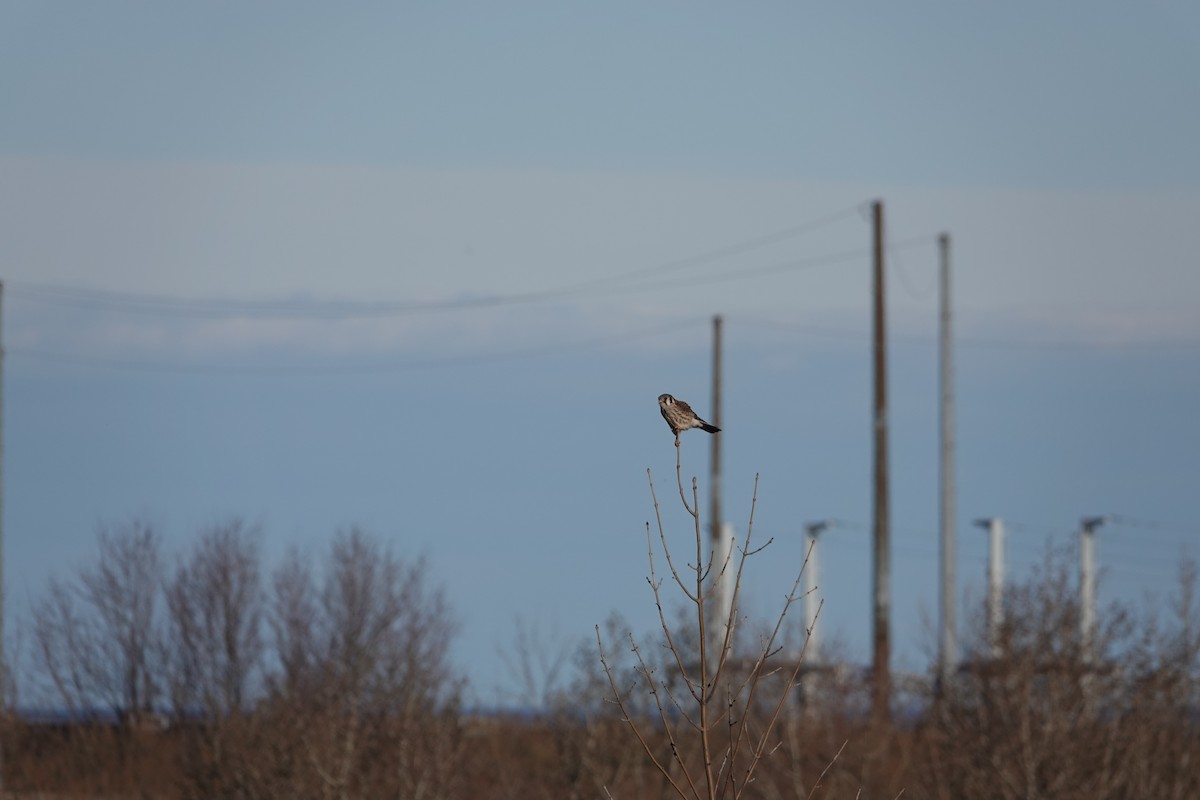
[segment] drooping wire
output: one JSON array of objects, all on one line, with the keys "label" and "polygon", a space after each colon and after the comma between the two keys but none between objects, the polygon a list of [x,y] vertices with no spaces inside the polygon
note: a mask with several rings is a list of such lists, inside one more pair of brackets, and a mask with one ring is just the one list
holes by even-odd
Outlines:
[{"label": "drooping wire", "polygon": [[[858,213],[855,206],[793,226],[689,256],[618,274],[545,290],[424,302],[346,301],[222,300],[114,291],[28,282],[9,282],[10,292],[18,299],[64,306],[174,316],[205,317],[266,317],[326,319],[330,320],[401,315],[411,313],[495,307],[544,301],[597,292],[616,293],[679,285],[675,282],[630,285],[631,281],[681,270],[742,254],[810,232]],[[709,281],[727,279],[719,273],[699,279]],[[789,266],[771,265],[764,273]]]},{"label": "drooping wire", "polygon": [[502,352],[468,354],[406,361],[387,361],[368,363],[338,363],[285,365],[271,364],[266,365],[194,364],[170,361],[114,358],[73,354],[29,348],[7,348],[5,354],[11,357],[108,369],[188,374],[261,376],[265,377],[319,375],[336,375],[402,372],[460,366],[478,365],[515,360],[568,354],[625,342],[644,340],[707,324],[708,317],[694,317],[662,325],[585,340]]}]

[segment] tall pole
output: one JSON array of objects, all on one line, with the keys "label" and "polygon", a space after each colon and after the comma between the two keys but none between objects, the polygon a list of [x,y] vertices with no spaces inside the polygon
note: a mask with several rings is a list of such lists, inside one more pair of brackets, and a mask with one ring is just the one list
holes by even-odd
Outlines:
[{"label": "tall pole", "polygon": [[1080,535],[1080,607],[1081,645],[1084,661],[1089,664],[1093,661],[1096,609],[1095,566],[1095,531],[1109,520],[1107,516],[1086,517],[1081,520]]},{"label": "tall pole", "polygon": [[[710,551],[712,555],[712,584],[715,600],[708,615],[707,628],[710,632],[710,652],[717,652],[725,640],[726,629],[733,600],[732,593],[732,564],[726,565],[726,555],[730,548],[722,523],[721,494],[721,432],[710,436]],[[713,319],[712,383],[711,423],[719,428],[723,426],[721,410],[722,380],[722,318],[717,314]],[[727,538],[733,538],[731,526]]]},{"label": "tall pole", "polygon": [[4,579],[4,281],[0,281],[0,794],[4,794],[4,771],[5,765],[3,740],[8,720],[8,670],[4,648],[4,617],[5,611],[4,592],[5,588]]},{"label": "tall pole", "polygon": [[[722,539],[722,515],[721,500],[722,480],[721,457],[721,434],[718,432],[710,437],[710,537],[715,553]],[[722,394],[722,316],[716,315],[713,319],[712,388],[712,400],[710,408],[712,424],[719,428],[723,427],[721,402]]]},{"label": "tall pole", "polygon": [[992,518],[989,527],[989,560],[988,564],[989,606],[989,630],[993,657],[999,657],[1001,645],[1000,638],[1004,612],[1003,604],[1004,564],[1004,531],[1002,519]]},{"label": "tall pole", "polygon": [[720,527],[719,540],[715,542],[713,569],[717,574],[713,584],[716,590],[716,600],[714,604],[715,620],[716,624],[710,626],[713,646],[708,649],[710,653],[719,652],[727,638],[732,647],[732,635],[727,636],[727,628],[736,627],[737,616],[734,605],[736,567],[735,558],[736,536],[734,526],[730,523],[725,523]]},{"label": "tall pole", "polygon": [[816,628],[817,620],[817,611],[820,605],[817,595],[819,584],[819,554],[818,535],[832,524],[829,520],[805,523],[806,562],[803,569],[804,577],[804,621],[806,640],[804,654],[806,662],[812,665],[821,664],[820,639]]},{"label": "tall pole", "polygon": [[[7,696],[6,690],[8,675],[5,658],[4,639],[5,628],[4,623],[5,609],[4,556],[4,533],[3,524],[4,514],[3,491],[3,401],[4,397],[3,384],[3,362],[4,358],[3,339],[3,282],[0,280],[0,734],[6,733],[5,729],[8,717]],[[4,793],[3,771],[5,767],[2,743],[4,737],[0,735],[0,796]]]},{"label": "tall pole", "polygon": [[832,519],[805,523],[805,561],[803,567],[804,589],[804,633],[803,658],[806,668],[801,671],[800,694],[805,712],[810,714],[815,709],[820,690],[820,676],[822,668],[822,657],[817,617],[820,603],[817,593],[819,586],[819,534],[833,524]]},{"label": "tall pole", "polygon": [[889,668],[890,646],[890,577],[887,388],[886,355],[883,209],[881,200],[872,203],[873,233],[873,301],[874,337],[874,413],[873,417],[874,439],[873,612],[873,713],[878,720],[887,720],[890,716],[890,679]]},{"label": "tall pole", "polygon": [[956,636],[955,573],[955,431],[951,312],[950,235],[943,233],[939,238],[940,270],[940,371],[940,401],[939,406],[940,428],[940,624],[939,655],[939,688],[945,688],[953,675],[958,657]]},{"label": "tall pole", "polygon": [[1000,635],[1004,615],[1003,602],[1003,588],[1005,568],[1004,563],[1004,528],[1001,518],[988,518],[975,521],[977,525],[986,529],[989,537],[989,554],[987,566],[988,593],[987,598],[987,631],[990,653],[993,658],[998,658],[1002,655]]}]

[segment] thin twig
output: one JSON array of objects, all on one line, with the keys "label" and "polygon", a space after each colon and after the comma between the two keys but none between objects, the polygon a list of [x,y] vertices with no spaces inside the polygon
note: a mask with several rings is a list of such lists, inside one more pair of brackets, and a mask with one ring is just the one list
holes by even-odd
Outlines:
[{"label": "thin twig", "polygon": [[848,740],[845,740],[837,752],[826,766],[819,776],[817,781],[812,788],[807,796],[806,800],[811,800],[816,791],[821,785],[822,781],[828,772],[836,762],[848,744]]},{"label": "thin twig", "polygon": [[689,506],[684,490],[682,481],[681,460],[681,449],[679,446],[679,439],[677,434],[676,438],[677,458],[677,483],[682,503],[689,514],[694,518],[698,517],[698,502],[695,507]]},{"label": "thin twig", "polygon": [[691,602],[697,602],[697,598],[689,590],[675,567],[671,558],[670,551],[665,538],[665,531],[662,521],[660,508],[654,487],[651,470],[647,468],[647,474],[655,509],[657,526],[667,562],[674,580]]},{"label": "thin twig", "polygon": [[[764,750],[766,741],[777,722],[782,710],[798,680],[799,673],[803,663],[809,640],[806,639],[792,672],[785,684],[784,688],[755,750],[755,754],[748,769],[746,777],[747,781],[757,766]],[[818,606],[814,619],[818,619],[823,605],[823,599]],[[780,617],[780,621],[793,600],[789,599]],[[747,702],[749,706],[757,686],[753,686],[751,696]]]}]

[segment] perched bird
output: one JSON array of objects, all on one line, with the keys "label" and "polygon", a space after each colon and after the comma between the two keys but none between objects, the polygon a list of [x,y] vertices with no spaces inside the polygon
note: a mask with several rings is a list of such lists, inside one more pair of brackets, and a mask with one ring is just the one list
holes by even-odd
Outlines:
[{"label": "perched bird", "polygon": [[668,423],[676,438],[676,443],[678,447],[680,433],[685,430],[693,428],[700,428],[710,433],[717,433],[721,429],[701,419],[685,401],[678,400],[669,394],[662,394],[658,398],[661,414]]}]

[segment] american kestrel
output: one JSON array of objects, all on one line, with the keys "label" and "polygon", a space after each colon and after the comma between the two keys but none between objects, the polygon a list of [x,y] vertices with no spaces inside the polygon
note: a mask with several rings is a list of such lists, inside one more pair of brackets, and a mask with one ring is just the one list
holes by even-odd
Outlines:
[{"label": "american kestrel", "polygon": [[712,425],[700,418],[686,402],[678,400],[669,394],[662,394],[658,398],[661,413],[675,435],[677,446],[679,435],[682,431],[693,428],[700,428],[704,431],[715,434],[721,429]]}]

